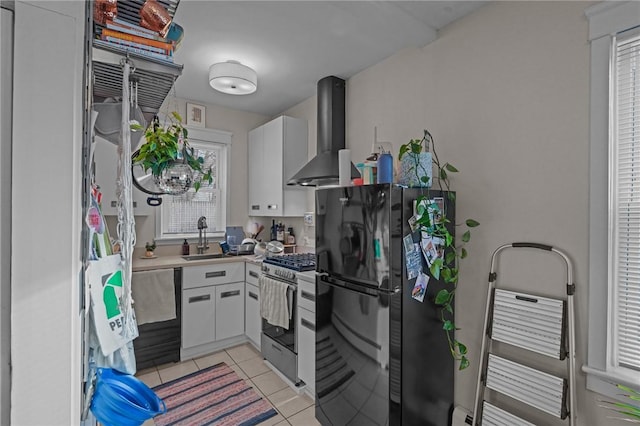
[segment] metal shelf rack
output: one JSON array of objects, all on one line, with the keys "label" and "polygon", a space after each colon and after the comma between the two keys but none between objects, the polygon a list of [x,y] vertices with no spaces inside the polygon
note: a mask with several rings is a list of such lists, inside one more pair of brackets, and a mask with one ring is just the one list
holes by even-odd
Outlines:
[{"label": "metal shelf rack", "polygon": [[[98,46],[95,38],[92,47],[92,72],[93,102],[100,102],[106,98],[113,97],[120,97],[122,92],[122,66],[121,61],[126,57],[132,62],[135,68],[134,75],[138,84],[138,104],[141,109],[146,120],[150,122],[155,114],[159,111],[162,104],[169,93],[176,79],[182,74],[183,65],[175,64],[131,52],[116,45],[105,46],[103,42]],[[139,11],[145,0],[131,0],[124,2],[118,2],[118,18],[137,25],[139,20]],[[180,0],[158,0],[167,10],[173,18]],[[94,23],[94,38],[101,28],[99,24]]]}]

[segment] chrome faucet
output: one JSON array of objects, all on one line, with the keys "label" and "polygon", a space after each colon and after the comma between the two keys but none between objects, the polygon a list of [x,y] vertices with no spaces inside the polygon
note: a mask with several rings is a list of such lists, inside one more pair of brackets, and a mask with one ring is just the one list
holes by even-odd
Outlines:
[{"label": "chrome faucet", "polygon": [[205,251],[209,249],[209,247],[207,244],[206,231],[207,225],[206,221],[206,217],[202,216],[198,219],[197,226],[199,230],[199,238],[197,248],[197,254],[204,254]]}]

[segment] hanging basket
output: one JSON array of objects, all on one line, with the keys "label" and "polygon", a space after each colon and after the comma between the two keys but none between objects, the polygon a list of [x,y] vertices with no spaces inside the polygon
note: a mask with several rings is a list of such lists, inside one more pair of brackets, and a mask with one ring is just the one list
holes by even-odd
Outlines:
[{"label": "hanging basket", "polygon": [[[432,171],[433,167],[432,160],[432,154],[429,152],[422,152],[418,154],[410,153],[406,153],[402,156],[400,164],[400,169],[398,178],[398,182],[402,185],[410,187],[432,187]],[[429,180],[424,179],[425,177]]]}]

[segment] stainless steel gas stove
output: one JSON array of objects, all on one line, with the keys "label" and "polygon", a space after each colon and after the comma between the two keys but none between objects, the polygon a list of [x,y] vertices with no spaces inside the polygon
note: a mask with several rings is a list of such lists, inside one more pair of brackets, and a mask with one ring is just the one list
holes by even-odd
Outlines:
[{"label": "stainless steel gas stove", "polygon": [[297,333],[296,326],[297,304],[297,274],[302,271],[315,270],[315,254],[286,254],[267,258],[263,261],[260,280],[261,292],[269,286],[278,285],[277,283],[283,283],[287,286],[286,295],[289,314],[288,326],[270,324],[263,316],[262,321],[261,348],[263,357],[293,382],[297,384],[300,382],[297,376]]}]

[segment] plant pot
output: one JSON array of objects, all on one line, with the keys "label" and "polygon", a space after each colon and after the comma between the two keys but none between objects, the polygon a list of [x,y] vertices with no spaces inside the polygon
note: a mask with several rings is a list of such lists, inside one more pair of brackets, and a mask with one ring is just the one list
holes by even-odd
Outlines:
[{"label": "plant pot", "polygon": [[145,253],[145,256],[148,257],[153,257],[154,255],[154,251],[147,250]]},{"label": "plant pot", "polygon": [[[410,152],[403,155],[400,164],[400,168],[398,176],[398,181],[401,185],[405,185],[409,187],[432,187],[432,174],[433,172],[432,157],[430,152],[422,152],[418,154],[410,153]],[[428,177],[428,181],[424,182],[423,177]]]}]

